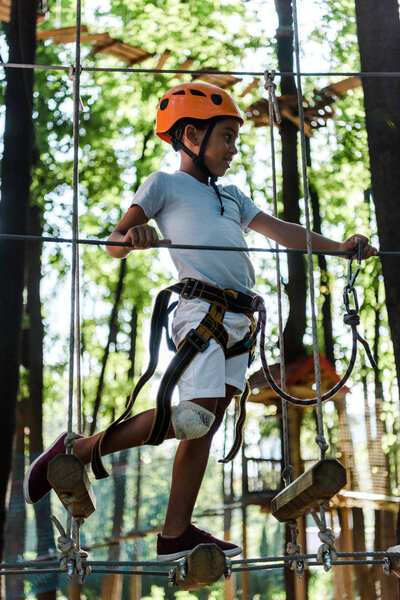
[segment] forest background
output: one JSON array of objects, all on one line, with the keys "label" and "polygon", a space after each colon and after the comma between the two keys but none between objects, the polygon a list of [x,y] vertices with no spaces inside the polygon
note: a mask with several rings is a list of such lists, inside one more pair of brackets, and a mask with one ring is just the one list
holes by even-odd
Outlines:
[{"label": "forest background", "polygon": [[[1,302],[4,335],[1,345],[4,417],[1,445],[5,457],[11,455],[16,409],[20,436],[14,454],[13,480],[21,478],[29,452],[32,457],[64,427],[67,419],[69,296],[71,255],[69,246],[29,244],[24,245],[2,241]],[[154,135],[154,116],[159,96],[179,80],[172,75],[84,72],[81,78],[82,111],[80,117],[80,237],[105,239],[128,207],[134,191],[149,173],[161,167],[174,171],[177,160]],[[87,434],[104,427],[123,407],[131,387],[145,363],[150,309],[156,291],[172,279],[172,270],[163,252],[138,252],[121,262],[110,259],[101,247],[81,247],[82,362],[83,428]],[[167,49],[170,53],[164,68],[175,68],[190,56],[194,58],[191,69],[258,70],[278,68],[275,9],[291,2],[230,1],[191,3],[169,0],[165,2],[111,2],[109,6],[84,4],[83,21],[94,32],[106,32],[154,54],[144,66],[152,68]],[[26,72],[14,109],[22,129],[34,132],[24,151],[14,148],[14,166],[5,152],[2,169],[1,231],[70,238],[73,170],[72,153],[72,83],[63,71],[36,70],[31,82]],[[356,229],[370,235],[373,243],[380,244],[371,187],[363,92],[360,87],[337,101],[335,117],[315,133],[311,141],[310,183],[318,193],[323,234],[342,240]],[[371,406],[379,382],[382,400],[379,417],[385,427],[381,441],[396,481],[399,454],[398,439],[398,394],[395,359],[385,300],[384,280],[378,259],[367,263],[358,279],[361,304],[362,328],[374,338],[379,373],[368,370],[362,360],[355,371],[347,406],[354,419],[354,437],[361,448],[368,440],[359,418]],[[359,72],[361,65],[357,36],[356,5],[350,0],[315,2],[305,0],[299,3],[303,71]],[[263,210],[272,210],[271,161],[267,130],[246,122],[241,135],[240,153],[228,178],[242,187]],[[158,527],[165,507],[168,465],[175,445],[169,444],[160,451],[147,448],[139,460],[151,466],[151,479],[143,489],[141,528]],[[328,268],[333,311],[334,355],[338,372],[344,371],[349,341],[341,323],[341,295],[347,267],[345,261],[329,257]],[[280,553],[276,525],[255,510],[251,553]],[[49,41],[38,42],[32,63],[55,65],[74,64],[74,44],[56,45]],[[47,549],[52,532],[37,513],[38,535],[24,544],[24,521],[17,551],[10,546],[10,522],[9,512],[8,544],[1,540],[7,556],[33,552],[36,541]],[[247,444],[257,446],[269,433],[268,451],[275,455],[279,449],[279,433],[259,423],[260,414],[255,408],[247,432]],[[49,18],[39,29],[75,26],[74,2],[49,2]],[[276,297],[274,258],[255,256],[259,290],[267,297]],[[245,76],[235,85],[234,94],[244,111],[253,102],[266,95],[261,83],[241,99],[240,94],[253,79]],[[212,463],[198,510],[221,503],[213,485],[217,467]],[[122,66],[114,57],[91,54],[92,44],[82,46],[83,66]],[[136,468],[127,494],[134,504],[125,511],[123,531],[135,527],[134,481],[138,474]],[[29,192],[16,197],[10,190],[10,178],[18,172],[19,186],[24,184],[24,164],[29,165]],[[2,62],[12,58],[13,30],[4,23],[1,42]],[[333,82],[331,77],[307,77],[304,81],[305,97]],[[275,302],[270,302],[270,359],[277,360]],[[11,294],[23,289],[19,328],[13,327],[9,306],[18,310]],[[2,465],[3,520],[5,524],[9,470],[7,461]],[[6,107],[13,77],[10,70],[2,75],[0,92]],[[313,422],[310,416],[302,434],[310,458],[318,456],[307,423]],[[254,596],[282,597],[279,580],[274,591],[263,581]],[[332,405],[327,405],[326,414],[330,440],[335,440],[337,425]],[[10,392],[11,360],[19,363],[17,393]],[[138,402],[138,410],[152,405],[156,383]],[[330,592],[324,576],[315,579],[311,593]],[[99,527],[96,520],[86,533],[91,544],[98,542]],[[134,547],[134,553],[148,557],[155,553],[151,544]],[[105,514],[102,526],[105,536],[112,534],[111,515]],[[280,214],[284,214],[282,179],[278,174]],[[317,270],[317,302],[322,306],[324,295]],[[108,506],[107,493],[97,488],[99,506]],[[308,348],[312,340],[308,324],[301,342]],[[224,441],[220,437],[214,452],[220,455]],[[391,127],[396,130],[399,113],[396,108]],[[304,223],[303,202],[299,197],[300,221]],[[249,237],[249,244],[260,245],[265,241]],[[284,265],[282,276],[285,283],[290,275]],[[33,107],[29,97],[29,85],[33,86]],[[27,521],[33,523],[33,511],[27,511]],[[398,240],[392,237],[393,244],[384,247],[394,250]],[[286,318],[290,308],[288,300],[284,305]],[[326,341],[321,332],[322,350]]]}]

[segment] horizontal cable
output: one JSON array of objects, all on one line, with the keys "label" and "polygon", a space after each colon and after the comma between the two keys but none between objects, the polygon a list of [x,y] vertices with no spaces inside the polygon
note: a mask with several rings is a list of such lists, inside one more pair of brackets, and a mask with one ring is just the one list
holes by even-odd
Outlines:
[{"label": "horizontal cable", "polygon": [[[149,74],[153,73],[157,75],[166,74],[213,75],[224,75],[241,76],[264,77],[264,71],[203,70],[168,69],[121,67],[82,67],[82,71],[91,72],[103,72],[140,73]],[[400,72],[338,72],[283,72],[275,71],[275,76],[280,77],[286,76],[317,77],[325,76],[332,77],[400,77]],[[47,65],[0,62],[0,67],[6,68],[39,69],[60,70],[69,72],[71,66],[59,65]]]},{"label": "horizontal cable", "polygon": [[[251,563],[269,562],[280,561],[292,562],[294,560],[316,559],[316,554],[299,554],[280,556],[261,557],[257,558],[235,559],[231,560],[232,565],[246,564]],[[368,552],[337,552],[337,558],[366,558],[370,557],[377,558],[382,558],[395,556],[396,557],[400,557],[400,552],[378,551],[372,551]]]},{"label": "horizontal cable", "polygon": [[[132,570],[113,567],[97,567],[93,566],[91,570],[92,574],[116,574],[140,576],[158,576],[167,577],[170,571],[143,570],[130,569]],[[277,569],[281,569],[287,567],[288,559],[283,562],[276,562],[269,564],[252,564],[244,566],[232,566],[232,572],[246,572]],[[58,573],[62,573],[61,569],[51,568],[14,569],[6,568],[0,570],[0,575],[25,575]],[[385,564],[383,559],[354,559],[342,561],[338,560],[332,561],[332,566],[369,565]],[[307,567],[320,567],[325,565],[314,560],[307,563]],[[293,557],[283,557],[290,559],[291,562],[296,559]],[[278,559],[282,561],[282,556]],[[87,563],[88,567],[91,563]]]},{"label": "horizontal cable", "polygon": [[[231,572],[256,571],[283,568],[287,566],[285,562],[281,563],[262,565],[253,565],[246,567],[233,567]],[[332,566],[361,565],[371,565],[384,564],[384,560],[370,559],[372,560],[359,560],[337,561],[332,561]],[[307,563],[307,567],[320,567],[325,564],[314,561]]]},{"label": "horizontal cable", "polygon": [[[105,566],[128,567],[146,566],[147,567],[160,567],[160,561],[102,561],[98,560],[96,561],[87,561],[92,566],[101,567]],[[163,561],[162,564],[164,566],[176,566],[176,561]]]},{"label": "horizontal cable", "polygon": [[46,569],[46,568],[41,569],[37,568],[32,569],[0,569],[0,575],[29,575],[38,574],[42,575],[44,574],[59,573],[63,572],[58,568],[50,568]]},{"label": "horizontal cable", "polygon": [[[186,244],[171,244],[163,243],[161,239],[160,242],[152,244],[150,249],[155,248],[193,250],[224,251],[239,252],[289,253],[300,254],[304,254],[308,251],[304,249],[249,247],[222,246]],[[0,240],[37,242],[64,243],[68,244],[73,242],[72,238],[64,238],[48,236],[39,236],[19,234],[12,234],[0,233]],[[103,245],[121,247],[133,247],[129,242],[122,242],[92,239],[77,239],[75,243],[85,245]],[[355,255],[353,251],[340,251],[320,249],[313,249],[313,254],[320,255],[342,256],[342,257]],[[377,256],[392,255],[400,255],[400,251],[379,251]],[[139,251],[144,249],[135,249]]]},{"label": "horizontal cable", "polygon": [[[316,554],[306,554],[298,553],[298,554],[279,556],[272,556],[251,558],[235,559],[231,560],[232,566],[239,565],[285,561],[283,562],[291,562],[294,560],[303,560],[316,559]],[[161,563],[159,561],[130,561],[90,560],[85,563],[93,567],[113,566],[120,567],[160,567]],[[337,552],[338,559],[348,558],[351,559],[368,558],[370,557],[379,559],[383,559],[387,557],[400,557],[400,551],[373,551],[355,552]],[[44,561],[36,560],[8,562],[0,563],[0,569],[11,568],[49,567],[60,558],[55,554],[54,558]],[[166,561],[161,564],[164,566],[176,566],[177,561]]]}]

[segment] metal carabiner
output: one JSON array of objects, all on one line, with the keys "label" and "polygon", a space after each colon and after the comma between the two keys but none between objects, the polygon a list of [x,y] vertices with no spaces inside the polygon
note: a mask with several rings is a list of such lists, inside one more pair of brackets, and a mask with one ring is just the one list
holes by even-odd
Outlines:
[{"label": "metal carabiner", "polygon": [[353,273],[353,256],[349,259],[348,268],[347,278],[347,282],[344,288],[343,295],[343,299],[347,312],[350,312],[350,299],[349,295],[352,293],[355,309],[358,314],[359,309],[359,305],[358,300],[357,293],[354,287],[355,282],[357,278],[361,268],[362,252],[362,242],[360,238],[357,246],[357,250],[356,267]]},{"label": "metal carabiner", "polygon": [[[271,71],[264,71],[264,78],[265,82],[264,86],[268,93],[268,102],[272,104],[273,112],[275,120],[278,125],[281,123],[281,117],[277,100],[275,93],[276,88],[276,84],[274,82],[275,74],[275,70]],[[271,122],[271,127],[273,124]]]}]

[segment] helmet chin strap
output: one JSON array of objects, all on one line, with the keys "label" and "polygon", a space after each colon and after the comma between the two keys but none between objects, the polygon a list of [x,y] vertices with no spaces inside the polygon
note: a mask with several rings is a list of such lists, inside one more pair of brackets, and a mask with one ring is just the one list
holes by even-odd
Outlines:
[{"label": "helmet chin strap", "polygon": [[214,189],[217,195],[220,205],[222,216],[224,213],[224,208],[221,195],[218,187],[216,183],[218,176],[213,175],[205,164],[203,159],[206,146],[213,130],[218,120],[218,118],[211,122],[202,141],[198,156],[192,151],[180,140],[174,138],[174,143],[175,147],[185,152],[192,160],[195,165],[206,174],[207,178],[209,179],[209,183]]}]

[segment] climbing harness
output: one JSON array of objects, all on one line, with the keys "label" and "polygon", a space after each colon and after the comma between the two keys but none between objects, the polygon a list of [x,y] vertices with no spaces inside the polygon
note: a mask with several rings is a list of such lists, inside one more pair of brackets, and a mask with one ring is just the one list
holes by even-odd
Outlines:
[{"label": "climbing harness", "polygon": [[[107,433],[117,425],[129,417],[138,394],[154,373],[158,362],[158,356],[162,333],[165,327],[169,348],[177,351],[165,372],[158,390],[155,416],[152,428],[148,437],[142,444],[160,445],[165,439],[171,422],[171,399],[174,388],[185,370],[197,355],[207,349],[212,338],[221,346],[227,359],[241,354],[249,353],[249,363],[251,362],[256,339],[253,312],[253,296],[244,293],[218,287],[192,278],[187,278],[166,288],[157,295],[152,316],[149,348],[150,358],[148,366],[133,390],[126,408],[122,415],[106,429],[97,441],[92,453],[92,467],[94,475],[98,479],[109,476],[101,460],[101,447]],[[182,298],[187,300],[198,298],[210,304],[209,310],[197,327],[190,330],[176,349],[168,334],[168,316],[178,303],[169,304],[172,293],[177,293]],[[226,311],[244,314],[250,319],[249,333],[242,340],[227,349],[228,335],[222,323]],[[223,461],[232,460],[240,448],[245,417],[245,403],[250,389],[247,384],[240,400],[240,412],[236,426],[235,438],[232,449]]]}]

